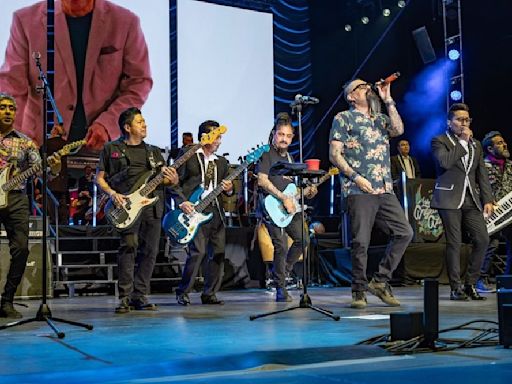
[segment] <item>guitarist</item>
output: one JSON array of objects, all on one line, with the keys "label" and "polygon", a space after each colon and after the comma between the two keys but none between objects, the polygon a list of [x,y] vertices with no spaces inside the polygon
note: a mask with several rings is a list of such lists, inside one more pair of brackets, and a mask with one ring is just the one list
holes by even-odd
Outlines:
[{"label": "guitarist", "polygon": [[[110,196],[117,207],[127,203],[127,194],[135,187],[137,182],[149,172],[155,172],[161,169],[164,175],[164,185],[177,185],[178,177],[176,172],[173,168],[163,167],[164,160],[158,147],[150,145],[144,142],[147,132],[147,127],[141,112],[138,108],[133,107],[122,112],[119,118],[119,125],[122,136],[117,140],[107,143],[101,153],[97,172],[96,181],[99,187]],[[128,313],[132,308],[136,310],[157,310],[156,305],[149,302],[147,296],[150,290],[150,282],[159,249],[159,243],[161,231],[161,220],[164,208],[164,200],[163,187],[153,192],[160,198],[154,206],[144,208],[136,222],[128,228],[120,231],[121,238],[118,259],[118,286],[120,303],[115,312],[121,314]],[[134,267],[139,249],[138,268]]]},{"label": "guitarist", "polygon": [[[270,135],[270,151],[263,154],[258,165],[258,182],[260,199],[261,203],[267,195],[271,195],[282,201],[284,207],[290,215],[296,212],[295,197],[291,197],[283,193],[287,186],[294,181],[291,177],[269,175],[270,168],[276,161],[294,163],[293,159],[288,150],[294,136],[294,130],[290,116],[286,113],[279,113]],[[277,286],[276,297],[276,302],[289,302],[293,299],[287,292],[285,284],[285,272],[290,272],[302,253],[304,248],[309,246],[309,235],[304,231],[304,244],[301,243],[302,235],[301,230],[305,230],[301,215],[295,215],[287,227],[281,228],[274,224],[265,212],[265,208],[260,204],[264,223],[267,228],[274,247],[273,277]],[[306,198],[312,198],[317,194],[316,186],[309,186],[304,190]],[[287,235],[294,241],[288,250]]]},{"label": "guitarist", "polygon": [[[216,294],[220,288],[222,280],[225,246],[225,216],[222,203],[217,197],[214,204],[205,209],[205,213],[213,212],[213,219],[201,226],[187,249],[187,258],[180,283],[176,291],[176,299],[178,304],[185,306],[190,304],[189,293],[193,287],[195,279],[205,256],[209,254],[206,264],[205,277],[205,283],[201,299],[202,304],[223,305],[223,301],[218,299]],[[194,209],[194,204],[188,201],[192,193],[197,187],[202,186],[205,190],[203,198],[221,183],[224,193],[229,196],[233,194],[233,185],[231,181],[223,180],[228,176],[229,164],[226,158],[215,154],[221,143],[220,135],[212,144],[205,145],[193,156],[178,169],[180,184],[174,188],[174,199],[181,210],[186,214],[190,214]],[[203,133],[207,133],[220,125],[217,121],[209,120],[200,124],[198,135],[199,140]],[[213,253],[208,253],[211,246]],[[187,150],[186,146],[182,152]]]},{"label": "guitarist", "polygon": [[[22,318],[22,314],[12,307],[15,293],[23,275],[29,253],[28,245],[29,225],[29,201],[25,192],[25,185],[20,185],[19,187],[8,192],[8,205],[0,210],[0,222],[5,228],[9,242],[11,262],[1,299],[0,312],[0,317],[9,318]],[[41,160],[37,147],[33,141],[23,134],[13,129],[16,113],[16,103],[13,97],[0,92],[0,170],[12,165],[10,177],[40,162]],[[50,174],[56,176],[60,171],[60,156],[56,155],[49,161],[50,169]]]}]

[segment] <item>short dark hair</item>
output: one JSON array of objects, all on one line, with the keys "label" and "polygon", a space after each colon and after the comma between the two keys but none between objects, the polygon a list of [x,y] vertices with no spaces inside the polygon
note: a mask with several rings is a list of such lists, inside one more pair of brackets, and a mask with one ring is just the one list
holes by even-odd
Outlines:
[{"label": "short dark hair", "polygon": [[188,137],[193,138],[193,134],[190,132],[183,132],[182,135],[182,137]]},{"label": "short dark hair", "polygon": [[448,115],[448,120],[451,120],[455,114],[456,111],[467,111],[469,114],[469,108],[467,104],[461,103],[455,103],[449,108]]},{"label": "short dark hair", "polygon": [[9,94],[2,92],[0,92],[0,101],[3,100],[7,100],[11,101],[14,105],[16,108],[16,102],[13,96]]},{"label": "short dark hair", "polygon": [[295,129],[293,126],[291,116],[286,112],[281,112],[276,115],[276,117],[274,125],[274,132],[278,130],[280,127],[285,126],[291,126],[294,133]]},{"label": "short dark hair", "polygon": [[142,113],[139,109],[135,107],[131,107],[122,112],[119,118],[118,122],[120,130],[122,135],[126,135],[126,132],[124,127],[127,123],[127,125],[131,125],[136,115],[141,115]]},{"label": "short dark hair", "polygon": [[208,120],[203,122],[199,125],[198,134],[198,139],[200,142],[202,134],[207,133],[208,133],[213,129],[211,128],[216,128],[220,126],[220,124],[216,121],[212,120]]},{"label": "short dark hair", "polygon": [[493,146],[492,138],[499,136],[502,137],[504,136],[498,131],[489,131],[484,137],[482,141],[482,146],[485,152],[488,153],[489,153],[488,148],[489,146]]}]

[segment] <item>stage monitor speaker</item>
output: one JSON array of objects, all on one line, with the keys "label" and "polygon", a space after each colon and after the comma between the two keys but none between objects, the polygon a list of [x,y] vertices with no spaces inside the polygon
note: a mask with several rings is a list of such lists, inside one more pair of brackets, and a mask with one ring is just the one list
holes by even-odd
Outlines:
[{"label": "stage monitor speaker", "polygon": [[[42,244],[41,239],[29,239],[29,254],[24,275],[16,293],[16,298],[21,298],[25,299],[42,297]],[[11,258],[7,239],[1,239],[0,244],[0,292],[3,292],[5,281],[10,265]],[[51,255],[48,243],[47,245],[47,281],[48,293],[47,297],[52,297],[53,293],[52,280],[52,270]]]},{"label": "stage monitor speaker", "polygon": [[512,289],[501,288],[497,290],[498,301],[497,299],[498,309],[499,331],[499,343],[507,348],[512,344],[512,313],[510,307],[512,307]]},{"label": "stage monitor speaker", "polygon": [[498,275],[500,276],[496,276],[496,289],[503,289],[501,288],[508,289],[512,289],[512,275]]},{"label": "stage monitor speaker", "polygon": [[424,329],[425,345],[432,348],[438,338],[439,332],[439,285],[437,279],[424,279]]},{"label": "stage monitor speaker", "polygon": [[425,26],[424,26],[417,29],[412,32],[413,37],[421,57],[424,64],[427,64],[436,60],[436,54],[434,50],[429,36]]},{"label": "stage monitor speaker", "polygon": [[409,340],[422,335],[424,330],[423,325],[423,312],[401,312],[397,313],[390,313],[390,321],[391,339],[392,341],[401,340]]}]

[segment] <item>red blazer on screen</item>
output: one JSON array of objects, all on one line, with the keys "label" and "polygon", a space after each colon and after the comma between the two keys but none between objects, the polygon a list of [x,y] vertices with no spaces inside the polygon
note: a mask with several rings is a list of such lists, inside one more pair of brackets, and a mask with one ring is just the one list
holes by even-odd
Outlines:
[{"label": "red blazer on screen", "polygon": [[[152,87],[148,50],[138,17],[128,10],[105,0],[95,0],[87,51],[83,90],[83,103],[89,127],[94,121],[101,124],[106,128],[111,140],[120,136],[118,119],[121,112],[130,107],[142,107]],[[5,61],[0,70],[0,92],[6,92],[15,97],[18,107],[15,128],[32,138],[40,145],[42,141],[42,106],[41,97],[34,88],[39,84],[37,67],[32,56],[32,52],[40,52],[43,69],[46,70],[47,59],[46,54],[46,1],[41,1],[31,6],[20,9],[14,13],[9,40],[6,50]],[[55,76],[53,93],[59,110],[64,120],[65,140],[68,134],[77,98],[76,74],[66,19],[61,7],[61,2],[57,0],[55,4]]]}]

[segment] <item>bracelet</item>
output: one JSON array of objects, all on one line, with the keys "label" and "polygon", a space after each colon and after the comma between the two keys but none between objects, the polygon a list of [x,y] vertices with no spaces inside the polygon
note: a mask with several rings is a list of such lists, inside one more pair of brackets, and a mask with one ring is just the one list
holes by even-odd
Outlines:
[{"label": "bracelet", "polygon": [[384,101],[384,103],[387,107],[394,106],[396,105],[395,101],[393,99],[389,99],[391,100]]},{"label": "bracelet", "polygon": [[359,176],[359,172],[358,174],[355,170],[348,178],[353,182],[355,182],[355,179]]}]

